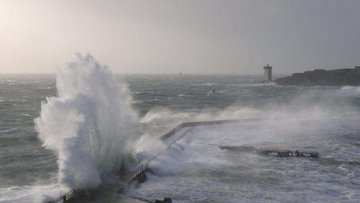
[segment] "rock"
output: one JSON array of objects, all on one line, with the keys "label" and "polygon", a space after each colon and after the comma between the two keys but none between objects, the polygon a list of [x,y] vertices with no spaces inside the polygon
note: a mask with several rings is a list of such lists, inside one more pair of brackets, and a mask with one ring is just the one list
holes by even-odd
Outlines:
[{"label": "rock", "polygon": [[165,200],[156,200],[155,203],[172,203],[172,199],[167,197],[165,198],[163,199]]},{"label": "rock", "polygon": [[360,85],[360,66],[357,66],[353,69],[340,69],[332,70],[316,69],[313,71],[307,71],[303,73],[296,73],[290,76],[281,78],[275,80],[275,83],[281,85],[307,86],[344,86],[348,85],[351,86],[355,86]]}]

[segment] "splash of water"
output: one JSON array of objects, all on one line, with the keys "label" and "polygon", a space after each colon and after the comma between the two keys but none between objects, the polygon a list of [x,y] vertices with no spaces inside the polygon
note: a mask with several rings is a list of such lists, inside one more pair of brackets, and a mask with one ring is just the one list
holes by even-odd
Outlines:
[{"label": "splash of water", "polygon": [[59,178],[59,184],[72,188],[80,189],[97,187],[102,183],[106,182],[106,178],[112,171],[114,167],[118,167],[122,163],[127,143],[135,134],[136,117],[129,104],[130,97],[126,88],[124,85],[119,88],[112,74],[106,66],[99,64],[90,54],[83,56],[77,54],[77,60],[71,63],[66,67],[60,70],[56,77],[58,96],[49,98],[42,103],[40,117],[35,120],[36,129],[46,148],[53,150],[58,154]]}]

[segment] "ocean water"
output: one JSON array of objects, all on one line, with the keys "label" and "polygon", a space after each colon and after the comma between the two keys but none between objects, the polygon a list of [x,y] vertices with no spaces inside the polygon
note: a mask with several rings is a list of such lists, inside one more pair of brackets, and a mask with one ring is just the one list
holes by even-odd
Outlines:
[{"label": "ocean water", "polygon": [[[147,172],[147,181],[141,184],[130,185],[125,192],[130,196],[152,200],[170,197],[176,202],[360,202],[360,87],[287,87],[262,83],[262,76],[214,75],[116,75],[114,82],[110,72],[90,58],[83,58],[72,68],[78,71],[57,75],[58,84],[54,75],[1,75],[0,80],[0,202],[39,202],[56,198],[70,187],[92,188],[93,196],[84,202],[122,202],[121,198],[107,189],[103,192],[104,185],[111,186],[111,168],[127,162],[126,156],[134,156],[139,163],[159,154],[149,165],[152,172]],[[231,152],[219,149],[218,145],[248,145],[261,148],[319,151],[320,159],[304,158],[285,158],[262,156],[249,153]],[[172,139],[184,136],[169,146],[156,138],[183,122],[218,120],[238,118],[239,122],[220,125],[188,127],[175,134]],[[88,72],[80,71],[83,67],[91,67]]]}]

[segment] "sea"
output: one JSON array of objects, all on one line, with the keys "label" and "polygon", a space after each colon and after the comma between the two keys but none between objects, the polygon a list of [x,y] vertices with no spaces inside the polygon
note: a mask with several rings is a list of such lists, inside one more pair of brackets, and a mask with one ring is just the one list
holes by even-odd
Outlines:
[{"label": "sea", "polygon": [[[74,202],[133,202],[123,196],[131,197],[135,203],[138,199],[152,201],[169,197],[175,202],[324,202],[360,202],[360,86],[315,86],[311,87],[281,86],[271,83],[263,83],[263,75],[192,75],[188,74],[150,75],[115,75],[104,65],[99,64],[92,56],[81,56],[55,75],[0,75],[0,202],[45,202],[54,200],[72,188],[87,190],[89,197]],[[129,184],[123,195],[117,194],[114,167],[132,168],[153,158],[144,182]],[[319,153],[319,158],[303,157],[281,157],[223,150],[219,146],[249,146],[259,149],[313,151]],[[173,135],[171,144],[158,138],[179,124],[189,122],[215,121],[216,120],[236,120],[236,122],[186,127]]]}]

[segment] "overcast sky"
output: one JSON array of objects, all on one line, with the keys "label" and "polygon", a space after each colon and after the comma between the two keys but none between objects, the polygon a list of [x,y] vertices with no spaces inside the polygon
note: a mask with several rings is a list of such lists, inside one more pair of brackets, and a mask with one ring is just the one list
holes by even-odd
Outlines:
[{"label": "overcast sky", "polygon": [[158,73],[233,74],[262,74],[262,67],[268,63],[272,65],[275,73],[286,74],[319,68],[331,69],[338,68],[351,68],[356,65],[360,65],[360,0],[134,0],[100,1],[82,0],[45,1],[25,0],[0,0],[0,73],[55,73],[56,69],[63,66],[75,58],[75,52],[90,53],[103,64],[107,64],[114,73]]}]

